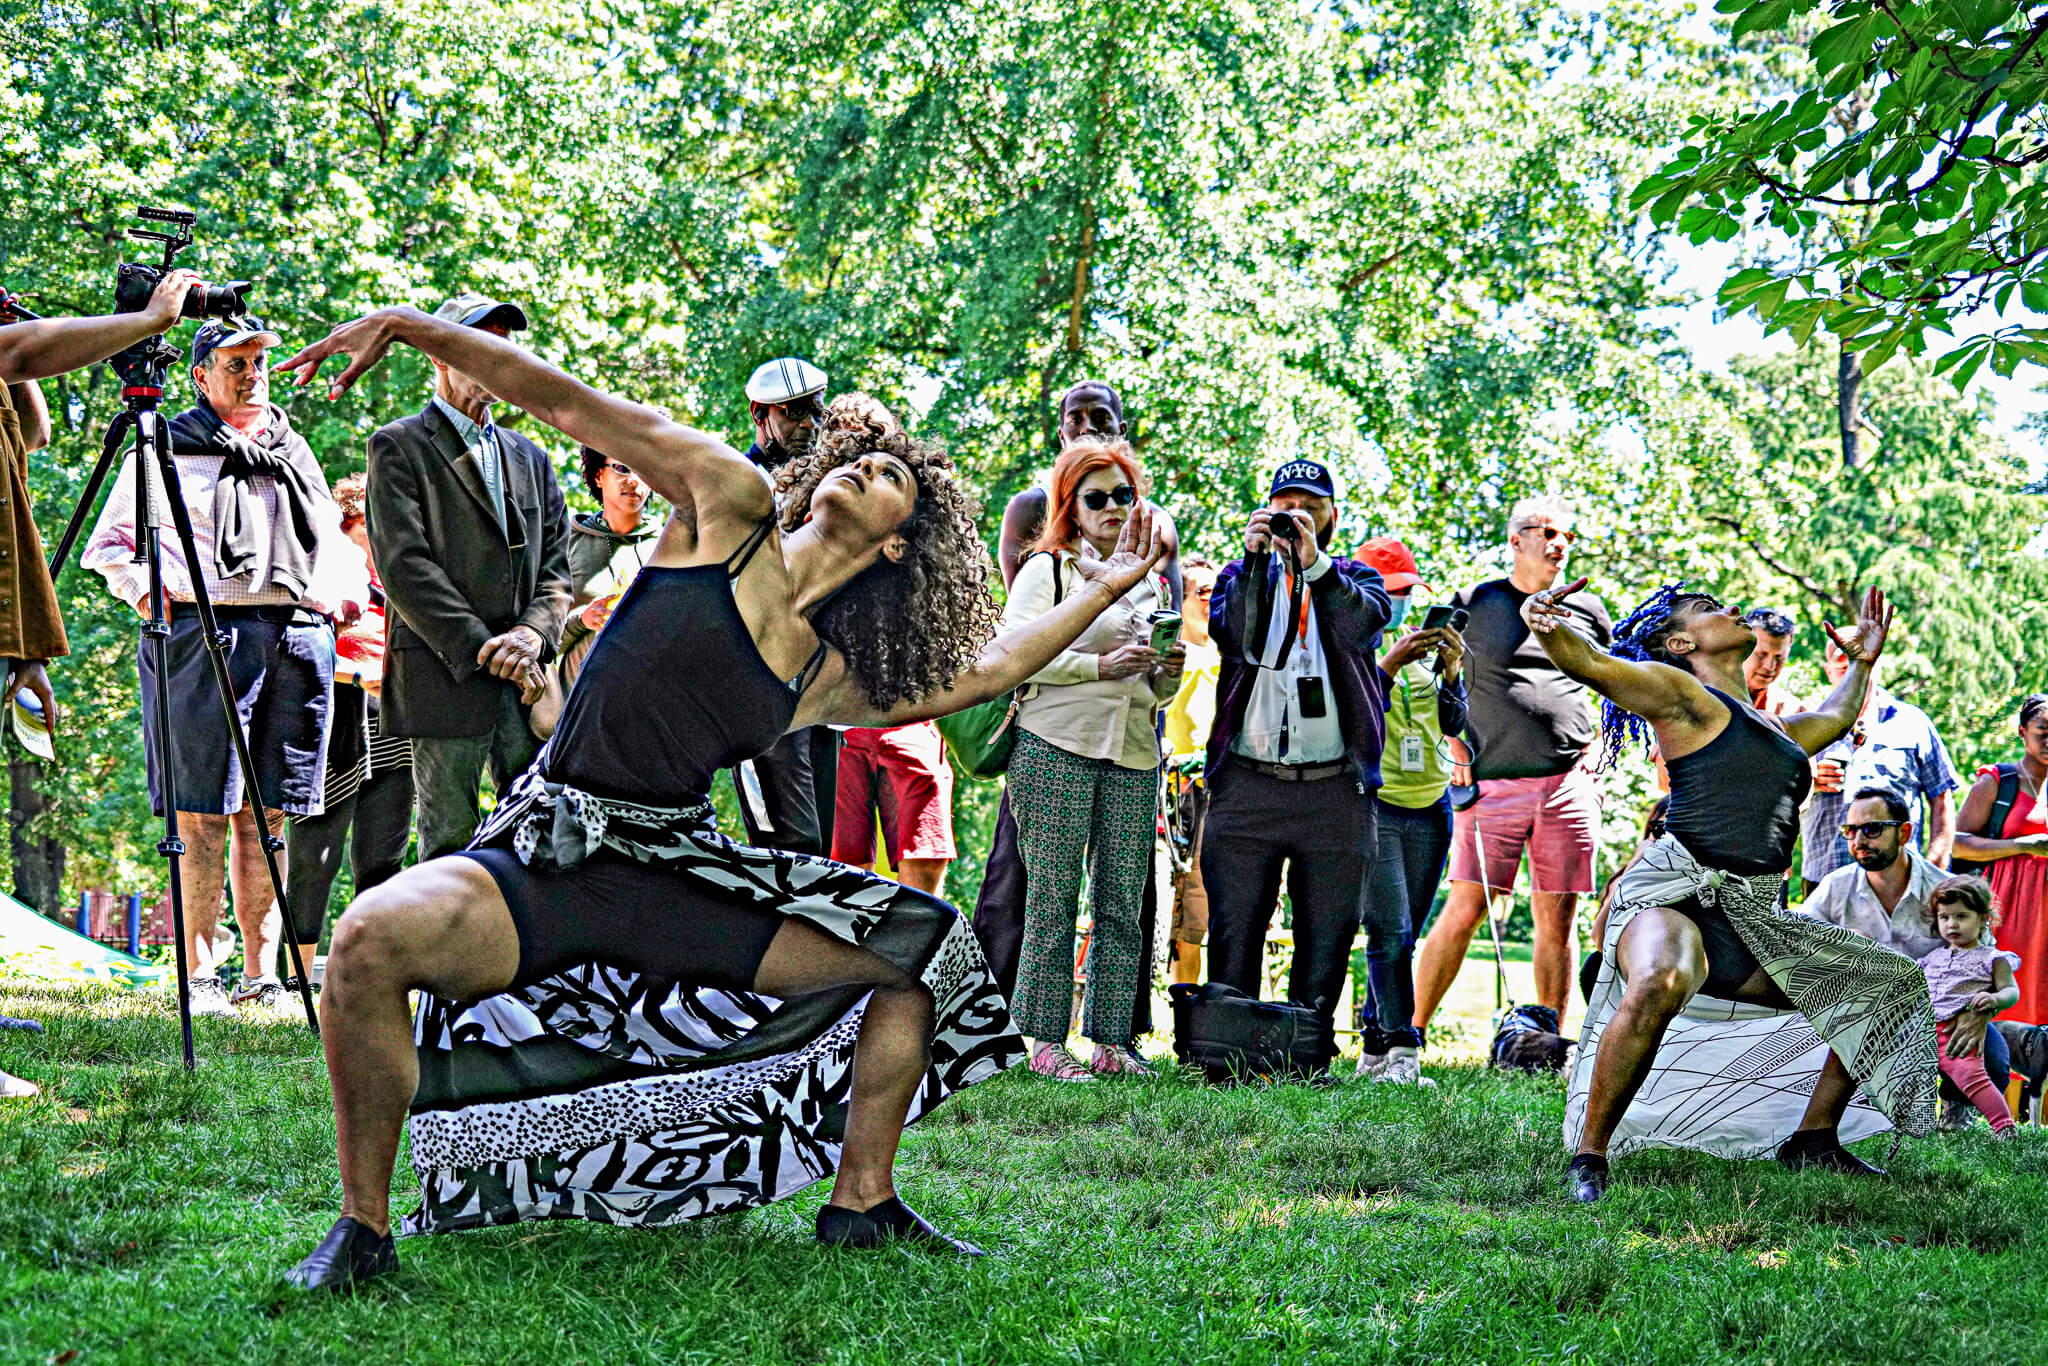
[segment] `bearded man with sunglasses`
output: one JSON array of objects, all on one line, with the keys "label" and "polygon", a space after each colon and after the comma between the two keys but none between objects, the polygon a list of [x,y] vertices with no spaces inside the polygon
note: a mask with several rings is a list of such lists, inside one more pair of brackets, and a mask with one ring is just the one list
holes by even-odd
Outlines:
[{"label": "bearded man with sunglasses", "polygon": [[[1456,977],[1489,900],[1509,897],[1526,850],[1530,866],[1534,925],[1534,975],[1537,1002],[1563,1014],[1572,967],[1576,902],[1593,888],[1593,853],[1598,831],[1599,795],[1587,754],[1599,731],[1589,691],[1556,667],[1523,622],[1520,609],[1532,595],[1552,588],[1566,567],[1574,538],[1572,504],[1547,494],[1517,501],[1508,519],[1511,572],[1453,597],[1471,616],[1465,639],[1473,765],[1454,767],[1453,784],[1477,784],[1477,800],[1455,814],[1447,903],[1415,959],[1416,1028],[1423,1031]],[[1612,616],[1599,598],[1580,592],[1563,602],[1569,628],[1603,649],[1613,640]]]}]

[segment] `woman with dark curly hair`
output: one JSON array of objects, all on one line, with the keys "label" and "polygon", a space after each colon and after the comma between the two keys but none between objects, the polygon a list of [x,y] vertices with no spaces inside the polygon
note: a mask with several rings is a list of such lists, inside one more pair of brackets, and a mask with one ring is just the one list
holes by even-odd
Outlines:
[{"label": "woman with dark curly hair", "polygon": [[[490,335],[394,308],[345,325],[288,362],[308,383],[328,356],[350,354],[338,393],[403,340],[570,437],[617,455],[675,509],[655,553],[594,645],[554,736],[464,853],[423,863],[356,901],[336,928],[323,1001],[323,1037],[336,1102],[344,1216],[292,1276],[301,1286],[337,1288],[395,1268],[387,1195],[405,1115],[424,1198],[407,1231],[424,1232],[569,1216],[649,1226],[768,1203],[837,1171],[816,1235],[824,1243],[866,1247],[888,1240],[971,1254],[897,1199],[891,1174],[902,1127],[950,1094],[1019,1061],[1023,1049],[971,933],[945,902],[822,858],[742,847],[716,833],[706,795],[713,775],[799,725],[890,725],[943,714],[1002,694],[1039,669],[1147,572],[1160,550],[1148,516],[1133,517],[1111,557],[1084,559],[1063,608],[990,640],[995,614],[971,501],[938,448],[899,435],[841,432],[785,471],[782,517],[760,471],[715,438],[593,389]],[[415,1028],[406,1008],[412,990],[424,992]]]}]

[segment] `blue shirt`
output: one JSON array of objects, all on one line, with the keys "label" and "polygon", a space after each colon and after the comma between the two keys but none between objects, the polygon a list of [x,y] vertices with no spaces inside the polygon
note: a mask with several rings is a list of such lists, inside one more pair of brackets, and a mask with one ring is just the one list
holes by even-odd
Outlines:
[{"label": "blue shirt", "polygon": [[1865,741],[1855,744],[1855,730],[1814,756],[1816,762],[1831,759],[1846,765],[1841,792],[1813,794],[1802,818],[1802,877],[1817,882],[1853,862],[1847,845],[1838,831],[1855,792],[1870,787],[1888,788],[1908,804],[1915,826],[1916,841],[1925,848],[1925,803],[1959,786],[1959,778],[1929,717],[1922,710],[1900,701],[1881,688],[1874,688],[1874,697],[1860,725]]},{"label": "blue shirt", "polygon": [[486,407],[484,422],[480,425],[436,394],[434,403],[451,423],[478,465],[489,498],[502,534],[507,532],[504,491],[505,479],[501,453],[496,438],[496,430]]}]

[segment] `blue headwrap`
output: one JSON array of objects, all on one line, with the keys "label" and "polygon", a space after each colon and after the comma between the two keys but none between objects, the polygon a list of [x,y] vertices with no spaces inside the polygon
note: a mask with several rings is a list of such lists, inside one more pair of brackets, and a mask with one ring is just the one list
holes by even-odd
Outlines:
[{"label": "blue headwrap", "polygon": [[[1651,636],[1668,626],[1680,599],[1705,595],[1683,593],[1683,579],[1658,589],[1615,627],[1610,653],[1617,658],[1639,662],[1650,662],[1648,643]],[[1610,769],[1626,745],[1633,741],[1647,748],[1655,738],[1649,722],[1603,698],[1600,725],[1602,752],[1595,769]]]}]

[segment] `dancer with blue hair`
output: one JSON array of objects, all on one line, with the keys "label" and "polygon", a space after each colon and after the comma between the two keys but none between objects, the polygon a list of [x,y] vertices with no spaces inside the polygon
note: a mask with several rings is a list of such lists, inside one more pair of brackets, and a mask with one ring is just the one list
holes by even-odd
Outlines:
[{"label": "dancer with blue hair", "polygon": [[[1600,1199],[1607,1187],[1609,1147],[1639,1091],[1660,1064],[1683,1080],[1659,1098],[1682,1097],[1656,1131],[1625,1136],[1623,1146],[1690,1146],[1733,1156],[1775,1154],[1786,1167],[1882,1174],[1844,1148],[1840,1127],[1859,1085],[1877,1111],[1908,1133],[1931,1133],[1937,1074],[1929,996],[1912,963],[1859,936],[1781,908],[1781,894],[1810,780],[1809,757],[1846,733],[1859,712],[1894,616],[1880,590],[1867,592],[1854,633],[1824,627],[1851,664],[1837,689],[1814,711],[1778,718],[1750,706],[1742,667],[1756,640],[1740,609],[1676,584],[1662,588],[1617,627],[1614,649],[1603,652],[1564,626],[1563,601],[1586,585],[1584,580],[1528,598],[1522,616],[1555,665],[1603,696],[1603,762],[1611,764],[1631,741],[1658,745],[1672,779],[1667,829],[1615,883],[1602,940],[1602,962],[1574,1067],[1566,1126],[1571,1194],[1583,1203]],[[1701,994],[1740,1006],[1799,1012],[1817,1039],[1767,1027],[1738,1059],[1658,1058],[1669,1025]],[[1786,1076],[1782,1061],[1816,1052],[1823,1040],[1828,1050],[1817,1075]]]}]

